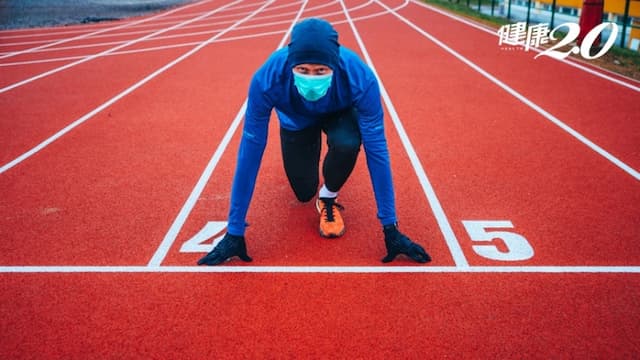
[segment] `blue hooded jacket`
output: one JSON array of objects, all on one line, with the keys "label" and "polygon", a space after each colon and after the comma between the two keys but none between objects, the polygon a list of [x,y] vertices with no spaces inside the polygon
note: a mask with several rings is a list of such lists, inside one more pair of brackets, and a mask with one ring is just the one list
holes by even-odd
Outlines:
[{"label": "blue hooded jacket", "polygon": [[[300,130],[317,124],[323,116],[353,107],[358,112],[358,123],[377,206],[377,215],[382,225],[396,223],[395,202],[388,149],[384,132],[383,113],[378,82],[370,68],[352,51],[342,46],[337,47],[337,59],[331,60],[333,73],[332,83],[326,95],[318,100],[313,102],[305,100],[298,92],[294,85],[292,69],[295,64],[294,57],[290,56],[291,46],[283,48],[274,52],[253,76],[250,85],[242,135],[232,187],[228,224],[228,233],[232,235],[244,236],[246,224],[245,219],[254,190],[258,172],[267,141],[269,120],[274,109],[279,120],[280,126],[288,130]],[[292,44],[295,39],[295,27],[292,36]]]}]

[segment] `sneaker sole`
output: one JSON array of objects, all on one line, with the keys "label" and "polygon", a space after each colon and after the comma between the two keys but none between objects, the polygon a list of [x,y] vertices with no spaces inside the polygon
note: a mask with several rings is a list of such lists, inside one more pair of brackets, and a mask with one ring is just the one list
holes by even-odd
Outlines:
[{"label": "sneaker sole", "polygon": [[344,229],[338,234],[326,234],[321,230],[323,229],[319,228],[319,232],[322,237],[331,239],[338,238],[344,235],[346,229]]}]

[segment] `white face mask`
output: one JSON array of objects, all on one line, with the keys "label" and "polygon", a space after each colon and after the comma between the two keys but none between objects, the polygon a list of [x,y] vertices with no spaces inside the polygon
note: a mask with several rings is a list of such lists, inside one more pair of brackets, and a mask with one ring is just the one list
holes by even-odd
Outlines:
[{"label": "white face mask", "polygon": [[316,101],[325,96],[332,82],[332,73],[325,75],[307,75],[298,73],[293,70],[294,78],[294,84],[302,97],[309,101]]}]

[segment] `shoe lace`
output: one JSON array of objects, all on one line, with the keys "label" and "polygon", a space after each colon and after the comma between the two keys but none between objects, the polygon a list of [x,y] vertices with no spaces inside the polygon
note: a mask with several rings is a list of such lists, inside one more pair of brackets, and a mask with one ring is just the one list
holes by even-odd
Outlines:
[{"label": "shoe lace", "polygon": [[320,199],[322,201],[324,205],[324,215],[327,222],[334,222],[335,220],[334,211],[334,207],[340,210],[344,210],[344,207],[335,201],[335,199],[331,198],[324,198]]}]

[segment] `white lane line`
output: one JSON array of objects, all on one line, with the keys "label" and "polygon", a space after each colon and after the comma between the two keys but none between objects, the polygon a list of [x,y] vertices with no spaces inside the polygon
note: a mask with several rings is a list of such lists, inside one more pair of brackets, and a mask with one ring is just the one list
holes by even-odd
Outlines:
[{"label": "white lane line", "polygon": [[17,51],[6,54],[0,56],[0,59],[4,59],[22,54],[38,51],[69,42],[86,38],[94,37],[96,35],[129,27],[160,18],[185,9],[211,1],[212,0],[202,0],[202,1],[177,8],[157,15],[132,22],[128,22],[115,27],[111,27],[69,38],[67,38],[52,42],[39,46],[27,49]]},{"label": "white lane line", "polygon": [[177,237],[187,219],[208,182],[211,176],[243,118],[247,103],[246,98],[243,104],[231,124],[200,177],[196,184],[165,236],[154,254],[147,265],[150,267],[156,267],[160,266]]},{"label": "white lane line", "polygon": [[[73,30],[61,31],[63,27],[15,29],[15,31],[21,31],[30,32],[29,34],[7,35],[11,30],[4,30],[0,31],[0,39],[4,41],[0,43],[0,47],[16,45],[24,45],[42,43],[48,40],[41,40],[17,43],[13,43],[3,42],[9,39],[14,39],[34,37],[49,36],[70,35],[87,32],[87,27],[103,28],[113,26],[108,22],[103,22],[89,25],[83,24],[76,24],[67,26]],[[179,19],[189,19],[205,13],[203,12],[193,12],[195,13],[177,14],[168,16],[162,21],[155,22],[151,24],[141,24],[133,26],[132,28],[164,27],[179,22]],[[257,2],[245,4],[239,6],[234,9],[253,8],[262,4],[262,0]],[[191,3],[193,4],[180,6],[182,9],[191,7],[203,3]],[[246,14],[235,14],[236,18],[241,15]],[[202,0],[208,2],[212,0]],[[47,32],[42,30],[50,30]]]},{"label": "white lane line", "polygon": [[[185,26],[181,29],[191,29],[211,26],[212,25],[225,25],[233,22],[237,18],[248,14],[252,11],[236,12],[238,10],[247,8],[251,9],[264,3],[260,2],[244,4],[234,7],[234,13],[232,14],[224,14],[216,16],[215,20],[226,19],[232,19],[229,21],[220,21],[212,23],[204,21],[199,24]],[[128,36],[133,35],[146,34],[151,31],[163,28],[178,23],[175,19],[171,21],[160,21],[149,24],[140,24],[132,26],[126,32],[122,32],[115,34],[119,36]],[[50,40],[33,40],[29,41],[11,43],[5,42],[0,42],[0,47],[10,46],[42,44]],[[272,11],[278,8],[291,7],[301,2],[301,0],[281,5],[275,6],[268,11]],[[202,12],[198,13],[182,15],[179,18],[191,18],[199,16],[205,13]],[[113,37],[114,34],[100,34],[91,38],[96,39]],[[109,45],[114,43],[103,43],[97,45]],[[44,50],[47,51],[53,51],[65,48],[57,48],[52,50]],[[331,3],[320,6],[322,7],[331,5]],[[175,18],[177,16],[171,16],[166,19]],[[6,37],[0,37],[1,40],[6,40]],[[39,36],[42,34],[29,35],[32,36]],[[77,33],[80,31],[76,31],[72,33]],[[47,35],[46,32],[41,35]],[[125,42],[121,40],[119,43]]]},{"label": "white lane line", "polygon": [[541,115],[548,120],[553,123],[603,157],[636,179],[640,181],[640,173],[587,138],[542,108],[480,67],[436,38],[419,27],[378,0],[374,0],[379,4],[390,11],[392,14],[419,33],[461,61],[504,90]]},{"label": "white lane line", "polygon": [[[394,106],[380,78],[361,38],[355,26],[343,1],[344,0],[340,0],[343,10],[366,61],[372,69],[379,82],[381,94],[401,140],[431,208],[447,244],[456,266],[461,268],[465,268],[469,266],[463,252],[440,203],[421,163],[396,111]],[[387,12],[394,11],[385,6]]]},{"label": "white lane line", "polygon": [[[125,50],[112,53],[104,56],[116,56],[148,52],[155,51],[159,51],[176,48],[193,46],[199,44],[200,42],[195,41],[193,42],[179,43],[175,44],[129,50]],[[217,39],[214,43],[230,42],[234,41],[243,40],[282,34],[287,30],[285,29],[281,30],[266,32],[222,38],[223,39]],[[85,57],[85,55],[81,55],[79,56],[61,58],[55,58],[9,63],[0,64],[0,67],[9,66],[14,66],[30,64],[74,60]]]},{"label": "white lane line", "polygon": [[18,87],[48,76],[94,59],[108,54],[123,48],[137,43],[168,31],[174,30],[188,24],[210,16],[227,8],[230,7],[230,4],[235,4],[241,2],[241,0],[237,0],[232,3],[227,4],[199,16],[167,28],[156,31],[145,36],[127,42],[120,45],[93,55],[88,56],[82,59],[59,67],[40,74],[0,89],[0,94]]},{"label": "white lane line", "polygon": [[[270,0],[253,13],[239,20],[231,26],[200,44],[164,66],[149,75],[96,108],[75,121],[33,148],[10,162],[0,167],[0,175],[38,152],[76,127],[129,94],[160,74],[192,55],[211,43],[226,33],[234,29],[237,25],[250,19],[252,15],[258,12],[265,7],[276,0]],[[230,7],[243,0],[237,0],[217,9],[220,10]]]},{"label": "white lane line", "polygon": [[[245,98],[244,102],[224,136],[191,193],[159,246],[147,265],[155,268],[159,267],[171,248],[184,224],[194,207],[228,145],[235,132],[244,116],[247,104],[247,99]],[[277,50],[283,47],[292,29],[302,14],[307,4],[307,0],[304,0],[298,12],[278,45]]]},{"label": "white lane line", "polygon": [[[211,26],[225,26],[233,21],[224,20],[211,23],[205,23],[197,25],[187,26],[182,27],[183,30],[198,27],[206,27],[209,29],[201,31],[186,33],[182,33],[164,36],[158,36],[151,39],[146,39],[143,41],[155,41],[169,39],[176,39],[204,35],[209,35],[220,30],[211,28]],[[246,30],[272,26],[274,25],[289,24],[289,15],[296,15],[295,11],[290,12],[258,17],[255,18],[256,21],[283,17],[287,17],[287,20],[271,22],[260,22],[256,24],[238,27],[237,30]],[[125,41],[114,41],[110,42],[106,42],[64,47],[58,47],[54,49],[47,49],[34,52],[56,52],[65,50],[88,49],[86,48],[109,46],[121,44]],[[309,9],[307,11],[315,10],[332,5],[338,0],[335,0]],[[217,16],[216,20],[223,18],[230,17],[237,18],[237,14],[230,14]],[[25,64],[41,62],[47,62],[46,58],[44,61],[38,60],[21,62],[21,64]],[[364,7],[373,3],[373,0],[368,1],[356,7],[357,8]],[[328,16],[341,13],[339,11],[334,13],[325,13],[319,16]],[[15,63],[2,63],[0,66],[15,65]],[[131,35],[134,33],[121,33],[117,35]],[[138,33],[147,33],[145,32],[135,32]],[[113,35],[106,35],[110,37]],[[284,5],[280,5],[282,8]]]},{"label": "white lane line", "polygon": [[[110,56],[163,50],[173,48],[187,46],[192,46],[200,42],[195,42],[179,43],[170,45],[150,47],[131,50],[117,51],[104,56]],[[4,63],[0,63],[0,67],[5,67],[41,63],[76,60],[89,55],[78,55],[80,56],[63,57]],[[221,42],[246,39],[277,34],[280,34],[286,30],[280,30],[226,38],[216,40],[216,42]],[[77,49],[121,44],[123,42],[107,42],[105,43],[91,44],[85,45],[43,50],[44,51],[51,51]],[[159,40],[184,37],[188,35],[209,35],[216,31],[203,31],[203,32],[156,37],[152,40]],[[284,24],[289,24],[288,20],[255,25],[245,26],[238,27],[236,30],[242,30]],[[353,18],[354,22],[388,14],[387,10],[374,13]],[[358,10],[371,4],[374,0],[370,0],[365,3],[351,8],[349,10]],[[396,6],[393,10],[400,10],[408,5],[408,1],[404,1],[401,5]],[[317,16],[325,17],[342,13],[342,11],[330,13],[324,13]],[[280,17],[280,14],[259,18],[262,19]],[[346,23],[346,21],[335,21],[334,24],[339,24]],[[313,7],[316,9],[324,6],[324,5]],[[309,12],[312,8],[307,9]],[[220,15],[218,18],[224,17]]]},{"label": "white lane line", "polygon": [[538,273],[569,274],[640,274],[640,266],[474,266],[468,267],[446,266],[0,266],[0,274],[18,274],[31,273],[35,274],[50,273],[259,273],[277,273],[332,274],[338,273],[345,274],[368,274],[375,273],[379,274],[400,273],[485,273],[489,274],[500,273],[515,273],[534,274]]},{"label": "white lane line", "polygon": [[[409,0],[413,3],[430,10],[470,26],[498,37],[496,30],[491,29],[473,22],[432,6],[428,5],[417,0]],[[607,80],[635,91],[640,92],[640,87],[615,78],[581,65],[573,60],[564,59],[559,61],[571,66],[579,69],[596,76]],[[542,52],[542,50],[535,48],[530,49],[537,52]],[[635,79],[627,78],[630,81],[636,81]],[[622,75],[617,75],[623,77]]]}]

